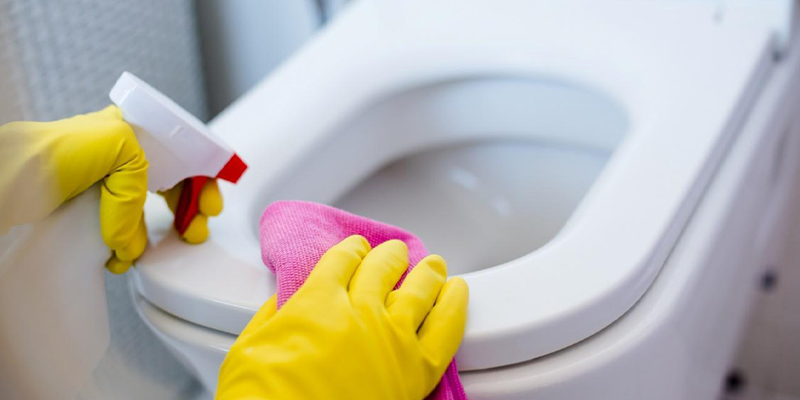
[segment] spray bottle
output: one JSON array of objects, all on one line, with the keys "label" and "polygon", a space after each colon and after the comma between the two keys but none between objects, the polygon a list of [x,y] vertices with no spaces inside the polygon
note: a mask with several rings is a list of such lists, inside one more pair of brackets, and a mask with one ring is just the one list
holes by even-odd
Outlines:
[{"label": "spray bottle", "polygon": [[198,201],[200,192],[207,179],[217,178],[236,183],[247,167],[234,151],[208,129],[202,122],[168,98],[129,72],[123,72],[109,94],[111,101],[119,107],[126,122],[131,125],[149,164],[148,173],[148,190],[152,192],[163,191],[171,188],[180,182],[184,182],[175,215],[174,227],[182,234],[198,211]]}]

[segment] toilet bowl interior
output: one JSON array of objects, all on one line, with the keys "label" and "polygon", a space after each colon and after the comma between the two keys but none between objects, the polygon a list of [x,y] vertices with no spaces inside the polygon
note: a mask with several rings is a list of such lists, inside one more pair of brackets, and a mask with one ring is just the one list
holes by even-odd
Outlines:
[{"label": "toilet bowl interior", "polygon": [[439,253],[449,260],[451,273],[463,273],[495,266],[534,251],[552,239],[566,223],[625,134],[629,123],[624,110],[612,99],[588,87],[552,78],[498,78],[483,77],[436,83],[403,91],[374,102],[331,130],[326,140],[297,159],[293,166],[281,172],[276,184],[264,189],[262,199],[253,203],[254,221],[271,201],[282,199],[301,199],[331,204],[352,212],[400,226],[419,234],[430,251]]},{"label": "toilet bowl interior", "polygon": [[333,204],[354,213],[397,225],[416,233],[431,251],[443,255],[447,261],[449,274],[461,274],[502,264],[536,250],[557,235],[607,161],[608,153],[517,140],[513,141],[485,141],[426,151],[396,161],[374,173]]}]

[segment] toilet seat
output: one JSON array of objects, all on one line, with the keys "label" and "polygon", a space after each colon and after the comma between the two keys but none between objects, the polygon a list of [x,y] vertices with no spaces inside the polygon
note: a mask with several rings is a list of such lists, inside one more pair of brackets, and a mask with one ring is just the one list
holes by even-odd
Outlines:
[{"label": "toilet seat", "polygon": [[[237,334],[264,300],[274,291],[274,278],[261,263],[256,228],[259,214],[270,198],[262,193],[278,184],[279,173],[326,142],[325,135],[364,106],[409,87],[472,76],[517,76],[576,83],[606,93],[620,103],[628,115],[629,130],[603,172],[561,233],[544,247],[503,265],[464,275],[471,288],[469,324],[458,360],[462,370],[481,369],[513,364],[548,354],[585,339],[621,317],[649,287],[668,254],[767,74],[771,45],[771,30],[742,29],[714,21],[712,7],[666,3],[554,4],[508,0],[489,9],[485,2],[467,0],[452,4],[416,1],[398,2],[364,1],[356,4],[287,64],[221,115],[211,125],[251,166],[236,188],[223,186],[227,211],[209,223],[212,234],[207,244],[188,246],[169,233],[170,214],[158,199],[150,198],[146,208],[151,244],[132,275],[139,293],[151,303],[183,319],[221,331]],[[367,154],[339,182],[320,181],[318,196],[324,202],[363,177],[372,166],[419,148],[492,136],[484,131],[464,131],[452,137],[424,135],[388,136],[395,142],[364,143],[360,151]],[[576,135],[568,139],[586,146],[608,147],[607,141]],[[272,132],[299,132],[293,135],[277,135]],[[488,33],[482,26],[497,28]]]}]

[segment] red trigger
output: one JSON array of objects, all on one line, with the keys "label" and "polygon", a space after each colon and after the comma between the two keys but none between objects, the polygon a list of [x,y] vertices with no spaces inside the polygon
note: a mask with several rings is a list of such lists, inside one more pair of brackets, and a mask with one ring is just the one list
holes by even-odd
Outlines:
[{"label": "red trigger", "polygon": [[209,178],[202,176],[198,176],[185,179],[176,209],[175,214],[174,227],[180,234],[184,233],[188,227],[192,219],[196,216],[199,211],[199,197],[203,187]]},{"label": "red trigger", "polygon": [[[181,235],[186,231],[192,219],[196,216],[199,211],[199,197],[203,187],[209,178],[204,176],[195,176],[197,177],[186,178],[183,182],[183,186],[175,212],[174,226]],[[248,167],[235,153],[218,174],[216,178],[223,179],[235,184]]]}]

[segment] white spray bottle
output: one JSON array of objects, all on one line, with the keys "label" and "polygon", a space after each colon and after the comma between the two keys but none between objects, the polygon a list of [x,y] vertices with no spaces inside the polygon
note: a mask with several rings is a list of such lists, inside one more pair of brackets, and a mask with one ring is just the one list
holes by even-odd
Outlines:
[{"label": "white spray bottle", "polygon": [[131,125],[149,163],[148,174],[148,189],[153,192],[167,190],[184,180],[184,185],[175,215],[175,228],[182,234],[197,211],[197,204],[200,191],[208,178],[219,178],[235,183],[247,167],[231,148],[209,130],[203,123],[165,96],[129,72],[124,72],[111,90],[109,97],[121,110],[125,121]]}]

